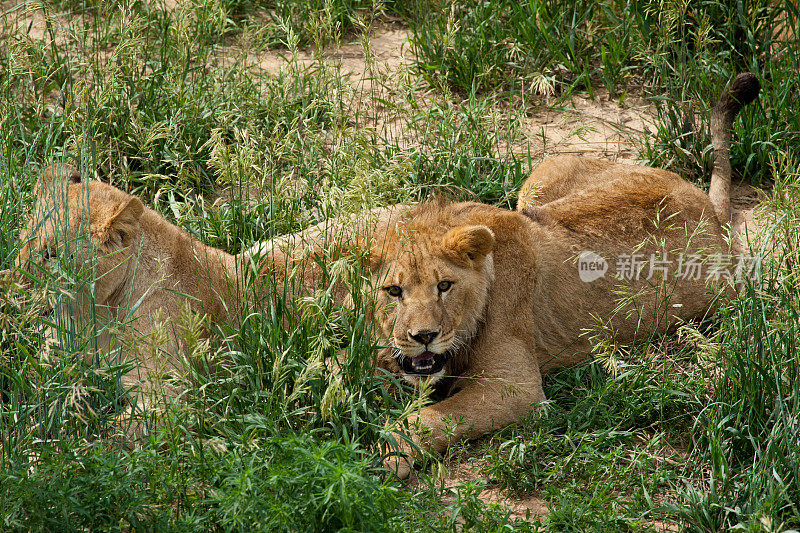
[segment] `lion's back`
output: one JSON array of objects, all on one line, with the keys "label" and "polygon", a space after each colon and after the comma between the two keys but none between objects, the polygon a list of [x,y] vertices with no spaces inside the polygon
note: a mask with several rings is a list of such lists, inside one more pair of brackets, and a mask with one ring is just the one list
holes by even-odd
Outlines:
[{"label": "lion's back", "polygon": [[[707,195],[675,174],[661,169],[572,157],[560,158],[544,172],[539,173],[538,179],[544,177],[543,198],[550,201],[536,205],[530,205],[530,186],[522,191],[518,209],[534,220],[562,227],[586,243],[601,246],[636,246],[656,233],[686,242],[690,235],[702,240],[704,245],[710,242],[722,244],[722,230]],[[572,189],[556,189],[546,183],[546,179],[560,171],[564,171],[562,177]]]}]

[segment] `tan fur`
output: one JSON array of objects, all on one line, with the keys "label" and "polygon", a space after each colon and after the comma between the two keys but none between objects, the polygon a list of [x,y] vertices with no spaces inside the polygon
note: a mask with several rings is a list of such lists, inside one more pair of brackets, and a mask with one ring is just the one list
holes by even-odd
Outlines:
[{"label": "tan fur", "polygon": [[[452,357],[452,366],[443,373],[459,377],[452,386],[458,393],[420,412],[419,420],[433,431],[429,446],[440,451],[450,442],[444,438],[446,418],[463,422],[450,431],[451,438],[474,438],[493,428],[506,426],[530,410],[531,406],[545,399],[541,384],[541,372],[587,359],[593,348],[586,330],[594,326],[607,327],[621,343],[632,343],[668,329],[679,320],[703,316],[713,299],[704,282],[686,282],[668,278],[636,281],[626,284],[606,276],[588,283],[580,280],[575,258],[583,250],[601,251],[612,265],[617,255],[636,252],[646,257],[666,252],[710,254],[728,249],[708,198],[681,181],[644,172],[641,185],[648,182],[652,195],[634,187],[602,188],[608,195],[588,187],[538,207],[548,223],[537,222],[523,214],[477,204],[458,204],[442,208],[422,206],[410,217],[415,228],[433,242],[453,228],[483,226],[496,237],[491,255],[485,260],[493,262],[493,280],[485,265],[475,265],[472,271],[447,272],[459,287],[488,297],[468,297],[472,305],[458,316],[468,341]],[[402,277],[414,279],[418,286],[408,289],[411,295],[427,289],[429,299],[413,298],[398,310],[393,336],[403,351],[404,309],[413,310],[422,305],[438,308],[431,291],[443,263],[448,264],[447,250],[430,248],[427,261],[412,263],[403,260],[405,246],[398,244],[388,256],[384,267],[399,284]],[[567,157],[554,159],[530,177],[533,181],[549,170],[568,177],[586,170],[580,159]],[[633,297],[627,303],[617,292],[622,284]],[[665,227],[656,227],[653,221],[670,217]],[[625,192],[632,190],[629,210],[625,209]],[[408,464],[391,465],[406,474]],[[625,180],[636,180],[636,173],[627,173]],[[624,175],[627,168],[617,166],[616,171]],[[384,334],[390,334],[384,319]]]},{"label": "tan fur", "polygon": [[[477,437],[492,429],[512,424],[545,398],[541,381],[542,371],[583,361],[592,354],[593,344],[586,330],[600,325],[615,333],[617,341],[629,344],[666,330],[681,320],[703,316],[711,307],[714,295],[704,281],[680,281],[670,275],[626,283],[607,277],[586,283],[580,279],[575,257],[583,250],[601,251],[612,266],[618,254],[698,253],[704,256],[728,250],[712,206],[704,194],[668,172],[607,164],[605,190],[580,189],[538,207],[544,223],[525,214],[476,203],[447,204],[440,202],[375,211],[373,224],[330,221],[261,248],[282,273],[298,272],[311,291],[321,277],[313,257],[325,257],[328,264],[343,252],[342,242],[370,256],[368,292],[374,300],[379,337],[378,365],[417,383],[423,376],[407,372],[403,364],[424,353],[447,354],[443,368],[428,378],[448,383],[449,397],[424,409],[408,422],[419,422],[432,432],[418,444],[440,452],[454,439]],[[549,179],[549,172],[571,178],[588,170],[581,158],[559,157],[539,167],[528,180]],[[410,472],[410,463],[392,456],[386,465],[403,477]],[[426,345],[413,338],[424,332],[437,333]],[[453,283],[445,293],[437,289],[442,280]],[[631,191],[630,209],[625,209],[625,191]],[[413,456],[411,448],[401,445],[400,452]],[[626,299],[616,292],[622,288],[632,295]],[[402,289],[401,297],[391,294],[393,286]]]},{"label": "tan fur", "polygon": [[[422,424],[431,432],[415,441],[425,448],[441,452],[452,440],[477,437],[492,429],[512,424],[545,399],[540,375],[547,370],[587,360],[594,348],[593,332],[608,332],[617,342],[631,344],[667,330],[680,321],[703,317],[713,308],[715,293],[704,278],[692,279],[678,276],[679,258],[730,253],[719,217],[726,214],[701,191],[669,171],[561,155],[544,162],[531,175],[520,192],[518,212],[475,203],[448,204],[437,202],[376,212],[379,223],[347,230],[348,224],[328,222],[285,240],[269,250],[274,264],[293,265],[292,250],[297,243],[319,242],[319,235],[335,227],[346,243],[369,248],[371,293],[376,303],[375,316],[384,348],[377,355],[377,363],[413,382],[421,379],[413,362],[446,361],[429,379],[449,382],[449,397],[422,410],[408,421]],[[614,279],[618,259],[634,254],[646,261],[667,257],[670,263],[664,270],[649,272],[647,265],[636,279]],[[608,274],[592,281],[581,280],[576,260],[585,250],[600,254],[610,265]],[[400,443],[401,456],[388,458],[386,465],[404,478],[410,471],[411,448]],[[309,248],[314,254],[339,249],[316,244]],[[440,289],[442,281],[453,282],[445,292]]]},{"label": "tan fur", "polygon": [[[96,181],[81,182],[79,174],[69,165],[57,164],[46,168],[37,184],[34,211],[21,236],[22,247],[15,264],[23,278],[41,277],[48,261],[57,260],[67,246],[74,255],[78,277],[96,261],[96,273],[88,277],[95,282],[93,303],[100,325],[116,321],[130,324],[137,340],[125,347],[124,360],[135,360],[137,366],[122,378],[126,385],[138,385],[148,395],[163,372],[179,373],[183,372],[180,313],[186,309],[220,323],[237,316],[240,282],[235,258],[227,253],[204,245],[164,219],[154,211],[144,207],[140,200],[112,186]],[[78,325],[89,316],[90,286],[84,285],[69,312]],[[102,333],[99,340],[100,349],[108,351],[110,339]],[[180,394],[180,388],[165,388],[168,398]],[[167,336],[154,334],[159,327],[158,320]],[[46,259],[48,250],[53,259]]]}]

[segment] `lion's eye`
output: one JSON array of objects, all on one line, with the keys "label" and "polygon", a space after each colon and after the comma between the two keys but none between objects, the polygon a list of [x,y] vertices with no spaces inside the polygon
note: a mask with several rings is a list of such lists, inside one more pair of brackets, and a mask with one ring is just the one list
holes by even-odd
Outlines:
[{"label": "lion's eye", "polygon": [[384,289],[390,296],[398,298],[402,296],[402,290],[403,289],[398,286],[394,285],[386,287]]},{"label": "lion's eye", "polygon": [[446,292],[452,287],[453,283],[454,282],[448,281],[442,281],[438,283],[437,287],[439,292],[442,293]]}]

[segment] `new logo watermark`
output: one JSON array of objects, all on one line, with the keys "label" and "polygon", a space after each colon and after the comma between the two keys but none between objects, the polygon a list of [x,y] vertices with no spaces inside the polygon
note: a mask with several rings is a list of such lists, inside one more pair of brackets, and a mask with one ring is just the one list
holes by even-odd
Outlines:
[{"label": "new logo watermark", "polygon": [[594,281],[605,276],[608,269],[608,263],[603,257],[592,251],[583,251],[578,257],[578,267],[580,279],[584,282],[589,282]]},{"label": "new logo watermark", "polygon": [[[725,254],[670,254],[666,253],[645,255],[640,253],[620,254],[611,260],[615,271],[608,274],[616,279],[631,281],[673,278],[689,280],[726,281],[740,281],[746,277],[754,278],[760,276],[761,258],[756,256]],[[577,263],[579,276],[583,282],[591,282],[606,276],[609,270],[609,262],[594,251],[584,251],[579,254]]]}]

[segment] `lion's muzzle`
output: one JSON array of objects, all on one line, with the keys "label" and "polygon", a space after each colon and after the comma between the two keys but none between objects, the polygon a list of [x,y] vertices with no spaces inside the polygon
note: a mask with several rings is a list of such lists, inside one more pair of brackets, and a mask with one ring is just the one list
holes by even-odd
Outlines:
[{"label": "lion's muzzle", "polygon": [[438,373],[443,369],[450,357],[450,352],[436,353],[428,351],[424,351],[419,356],[410,357],[397,350],[394,355],[400,367],[404,373],[411,375],[430,375]]}]

